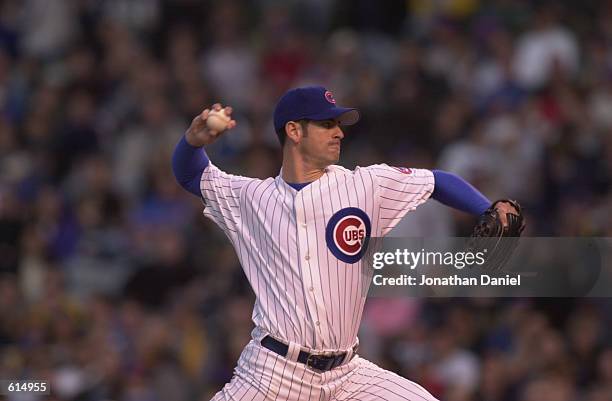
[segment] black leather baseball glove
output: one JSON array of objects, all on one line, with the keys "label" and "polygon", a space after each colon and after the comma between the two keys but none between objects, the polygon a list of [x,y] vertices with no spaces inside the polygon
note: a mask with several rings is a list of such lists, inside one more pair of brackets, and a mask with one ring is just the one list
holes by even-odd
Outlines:
[{"label": "black leather baseball glove", "polygon": [[[513,200],[503,199],[495,202],[481,215],[474,229],[468,244],[468,248],[474,252],[484,252],[485,256],[485,262],[482,269],[493,271],[501,270],[508,260],[518,245],[519,238],[525,227],[525,221],[520,204]],[[507,203],[513,206],[517,213],[506,213],[505,217],[507,222],[505,225],[499,212],[496,208],[499,203]]]}]

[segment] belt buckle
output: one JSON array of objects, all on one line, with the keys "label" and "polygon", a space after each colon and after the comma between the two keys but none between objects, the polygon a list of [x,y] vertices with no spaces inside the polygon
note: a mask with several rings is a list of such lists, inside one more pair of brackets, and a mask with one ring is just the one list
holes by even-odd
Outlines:
[{"label": "belt buckle", "polygon": [[312,354],[308,354],[307,360],[306,361],[306,365],[308,366],[312,366],[313,362],[312,362],[314,357],[316,357]]},{"label": "belt buckle", "polygon": [[307,359],[307,365],[312,368],[322,372],[329,370],[329,366],[328,359],[323,355],[316,355],[310,354]]},{"label": "belt buckle", "polygon": [[319,371],[324,372],[328,371],[340,365],[340,363],[338,363],[339,355],[317,355],[309,354],[309,355],[306,361],[307,366],[308,366]]},{"label": "belt buckle", "polygon": [[318,363],[317,362],[319,361],[318,356],[317,356],[313,354],[309,354],[306,361],[306,365],[317,370],[321,370]]}]

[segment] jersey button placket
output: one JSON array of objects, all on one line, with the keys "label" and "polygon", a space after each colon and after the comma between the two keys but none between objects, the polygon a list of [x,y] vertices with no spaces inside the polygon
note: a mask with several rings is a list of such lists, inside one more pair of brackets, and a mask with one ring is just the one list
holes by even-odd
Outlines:
[{"label": "jersey button placket", "polygon": [[311,266],[311,258],[309,246],[311,241],[315,240],[308,236],[308,226],[305,220],[308,218],[305,210],[301,209],[301,200],[299,199],[303,193],[299,193],[296,197],[294,205],[294,209],[296,214],[297,232],[297,239],[300,255],[299,257],[301,261],[300,266],[301,272],[303,279],[303,287],[305,291],[305,298],[310,316],[311,321],[319,334],[321,329],[320,323],[321,313],[319,305],[317,303],[317,293],[315,290],[317,280],[319,280],[316,267]]},{"label": "jersey button placket", "polygon": [[[302,228],[301,233],[303,236],[303,238],[307,238],[308,234],[307,230],[307,224],[304,222],[303,222],[298,225]],[[310,256],[307,243],[305,243],[304,246],[304,248],[306,248],[304,259],[307,261],[311,260],[310,259]]]},{"label": "jersey button placket", "polygon": [[[296,197],[296,215],[298,222],[298,233],[300,246],[303,250],[303,256],[302,271],[304,279],[304,287],[312,319],[319,337],[319,346],[326,346],[329,341],[328,337],[327,318],[327,308],[322,291],[322,282],[320,269],[317,258],[317,249],[324,245],[320,244],[321,234],[324,241],[324,232],[315,231],[316,227],[320,230],[325,224],[325,222],[314,221],[317,217],[315,212],[310,206],[311,202],[309,199],[305,204],[305,210],[298,210],[299,201]],[[305,196],[310,192],[307,190],[300,193],[297,197]]]}]

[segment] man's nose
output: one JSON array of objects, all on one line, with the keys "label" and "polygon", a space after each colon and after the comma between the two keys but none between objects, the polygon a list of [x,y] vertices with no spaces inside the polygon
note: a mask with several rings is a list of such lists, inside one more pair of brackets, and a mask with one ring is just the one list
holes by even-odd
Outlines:
[{"label": "man's nose", "polygon": [[336,126],[336,128],[334,132],[334,138],[342,139],[344,138],[344,134],[342,130],[339,126]]}]

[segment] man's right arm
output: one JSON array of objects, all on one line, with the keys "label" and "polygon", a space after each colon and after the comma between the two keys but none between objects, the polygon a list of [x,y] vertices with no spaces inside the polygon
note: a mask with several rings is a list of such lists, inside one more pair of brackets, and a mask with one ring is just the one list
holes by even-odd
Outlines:
[{"label": "man's right arm", "polygon": [[[216,104],[210,109],[206,109],[200,114],[194,118],[190,126],[175,148],[172,160],[172,165],[174,174],[177,181],[183,188],[197,196],[201,197],[200,186],[200,179],[204,170],[210,162],[203,148],[206,145],[213,143],[225,130],[220,132],[209,129],[205,123],[212,108],[218,111],[222,108],[220,104]],[[228,124],[227,129],[233,128],[236,124],[235,120],[231,120]],[[226,115],[231,116],[232,111],[231,107],[226,107],[225,110]]]},{"label": "man's right arm", "polygon": [[194,147],[188,143],[184,135],[175,148],[172,159],[173,172],[177,181],[183,188],[201,198],[200,181],[203,172],[210,162],[203,147]]}]

